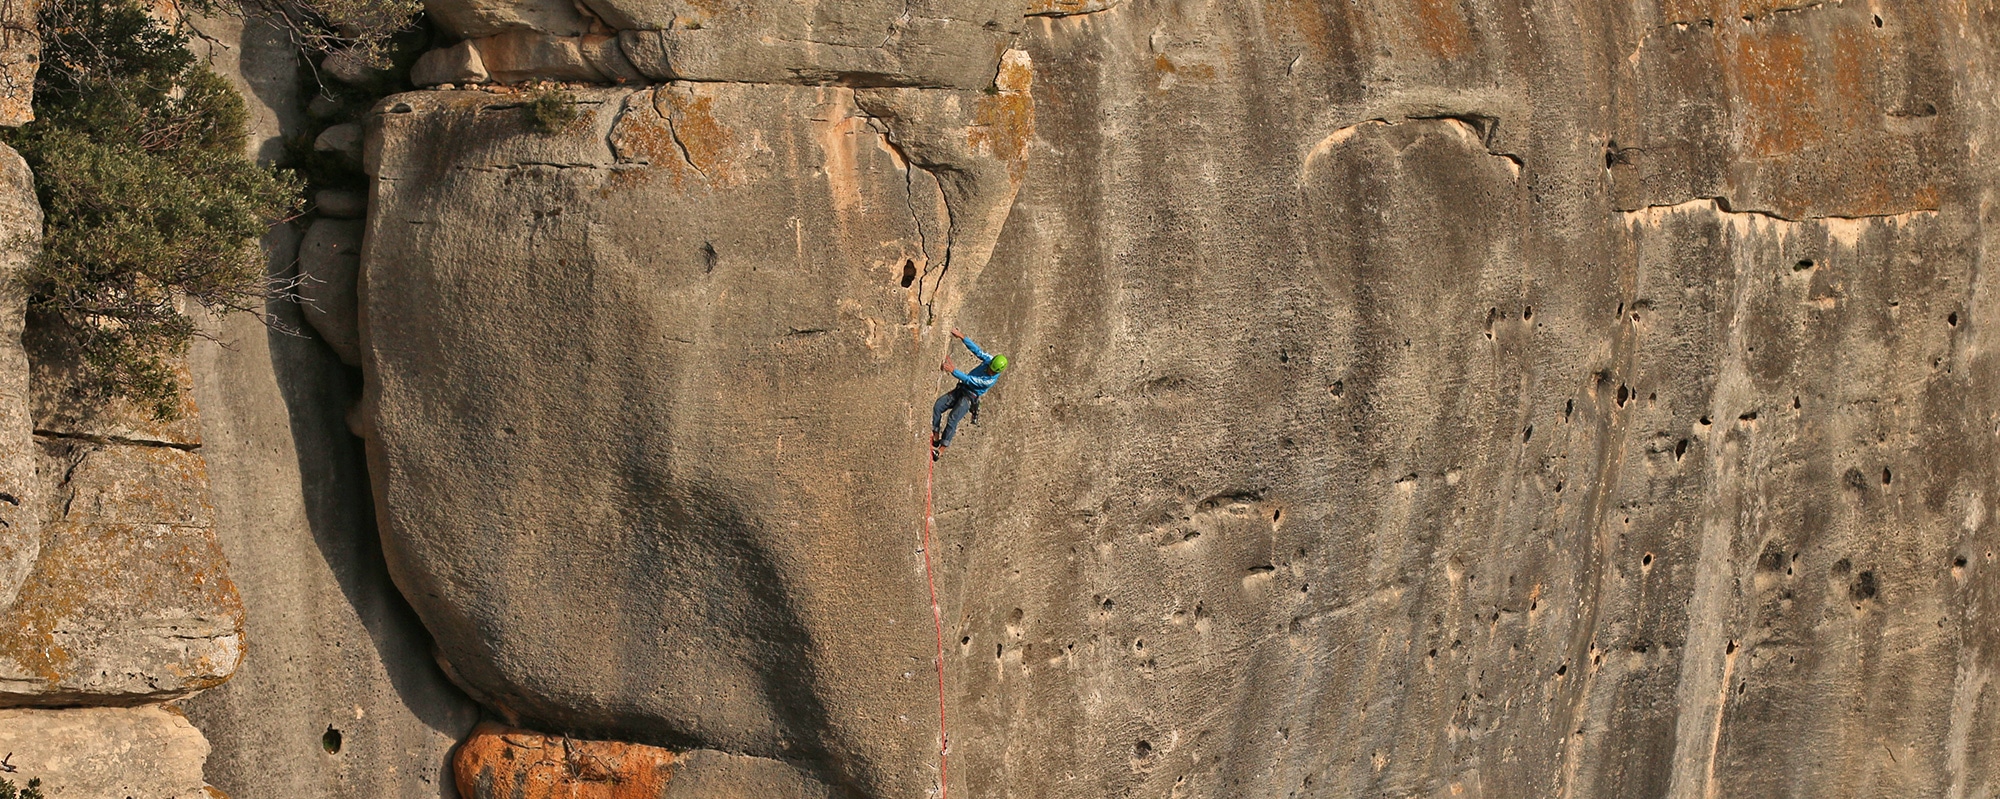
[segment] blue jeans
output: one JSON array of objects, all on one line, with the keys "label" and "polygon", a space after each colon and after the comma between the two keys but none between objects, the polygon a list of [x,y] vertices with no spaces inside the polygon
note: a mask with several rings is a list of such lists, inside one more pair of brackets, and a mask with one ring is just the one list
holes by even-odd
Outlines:
[{"label": "blue jeans", "polygon": [[974,408],[978,401],[977,395],[960,385],[939,398],[934,405],[933,426],[934,433],[938,433],[940,420],[949,412],[949,420],[942,429],[942,436],[939,442],[939,446],[949,446],[963,417]]}]

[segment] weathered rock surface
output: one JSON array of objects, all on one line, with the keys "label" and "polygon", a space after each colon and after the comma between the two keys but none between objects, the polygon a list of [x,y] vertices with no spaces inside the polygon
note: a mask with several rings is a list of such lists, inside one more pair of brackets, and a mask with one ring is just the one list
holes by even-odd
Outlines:
[{"label": "weathered rock surface", "polygon": [[355,123],[342,123],[327,127],[314,140],[313,146],[316,151],[330,153],[339,156],[353,164],[359,165],[362,153],[362,127]]},{"label": "weathered rock surface", "polygon": [[214,799],[204,786],[202,768],[210,747],[201,734],[179,713],[158,705],[124,708],[0,709],[0,752],[8,753],[12,772],[2,775],[20,788],[31,779],[40,779],[42,792],[52,799]]},{"label": "weathered rock surface", "polygon": [[839,3],[771,2],[710,2],[706,0],[593,0],[577,3],[507,0],[430,0],[426,5],[434,22],[463,41],[426,55],[410,77],[417,85],[494,81],[506,83],[535,79],[606,82],[680,80],[980,90],[993,85],[995,62],[1021,28],[1024,19],[1016,0],[849,0]]},{"label": "weathered rock surface", "polygon": [[[988,95],[962,97],[959,118],[931,117],[927,128],[870,115],[852,89],[686,83],[654,89],[578,91],[583,120],[560,135],[531,134],[517,99],[475,91],[403,95],[385,100],[369,161],[377,178],[364,261],[364,368],[369,375],[370,454],[390,565],[463,684],[497,710],[559,730],[635,736],[634,742],[821,762],[847,735],[864,742],[870,762],[828,781],[876,780],[918,792],[928,740],[919,721],[861,722],[905,715],[930,689],[909,674],[929,639],[916,626],[917,582],[862,590],[866,577],[908,569],[907,531],[862,520],[907,511],[918,461],[851,478],[853,486],[794,484],[790,475],[841,469],[853,452],[906,449],[922,420],[906,410],[928,402],[927,367],[910,359],[942,274],[976,276],[998,220],[985,211],[1013,194],[1005,157],[1019,154],[968,129]],[[969,158],[957,174],[928,173],[914,161],[932,137],[954,138]],[[901,424],[883,428],[876,409],[788,391],[786,380],[807,380],[832,396],[894,397]],[[809,659],[873,664],[845,675],[789,673],[777,664]],[[595,497],[588,506],[630,509],[582,521],[552,496]],[[628,580],[613,602],[577,587]],[[775,484],[789,486],[782,502],[745,502]],[[598,383],[602,363],[630,364],[613,384]],[[805,590],[771,590],[787,571]],[[541,576],[516,579],[526,563]]]},{"label": "weathered rock surface", "polygon": [[314,221],[305,233],[299,245],[297,293],[302,304],[302,315],[333,351],[346,363],[359,365],[359,337],[355,291],[364,225],[360,220],[324,218]]},{"label": "weathered rock surface", "polygon": [[[251,317],[239,315],[210,322],[215,341],[198,343],[190,358],[197,400],[204,406],[204,442],[220,545],[244,601],[247,656],[231,680],[182,702],[214,747],[206,769],[207,780],[233,796],[366,797],[425,799],[453,796],[448,753],[478,719],[477,708],[446,680],[432,660],[430,639],[388,579],[376,537],[359,441],[349,435],[342,418],[359,391],[334,353],[318,340],[271,331]],[[271,308],[287,326],[303,326],[308,309],[286,303]],[[290,261],[284,241],[266,241],[279,263]]]},{"label": "weathered rock surface", "polygon": [[[1025,96],[853,86],[963,84],[957,50],[921,65],[795,41],[801,4],[773,4],[770,20],[666,3],[699,27],[590,6],[646,76],[705,82],[578,92],[587,122],[555,136],[532,133],[510,95],[425,91],[388,100],[368,146],[375,184],[360,296],[371,466],[389,565],[461,681],[494,710],[536,727],[795,766],[839,795],[916,796],[935,789],[938,764],[929,603],[917,540],[925,504],[924,420],[952,324],[1017,359],[975,427],[938,467],[936,491],[954,793],[1044,796],[1975,796],[2000,790],[2000,705],[1993,700],[1996,417],[1994,184],[2000,7],[1680,0],[1554,8],[1517,2],[1024,2],[993,34],[1033,69]],[[967,166],[958,144],[998,161]]]},{"label": "weathered rock surface", "polygon": [[677,767],[677,755],[661,748],[626,743],[565,738],[486,723],[478,727],[453,754],[453,769],[460,797],[471,799],[663,799]]},{"label": "weathered rock surface", "polygon": [[36,471],[31,395],[31,370],[23,343],[27,296],[18,275],[31,261],[38,246],[42,219],[29,168],[15,150],[0,144],[0,241],[10,242],[0,249],[0,612],[12,604],[40,551],[41,540]]},{"label": "weathered rock surface", "polygon": [[199,454],[170,446],[96,442],[51,436],[41,437],[43,490],[47,505],[40,550],[15,602],[0,615],[0,705],[124,704],[177,697],[218,684],[232,674],[243,654],[242,606],[215,540],[205,467]]},{"label": "weathered rock surface", "polygon": [[[430,640],[386,576],[377,542],[359,444],[347,431],[342,418],[359,393],[348,369],[320,339],[271,330],[252,317],[240,314],[208,321],[188,357],[195,401],[202,407],[201,433],[220,545],[245,604],[246,658],[230,681],[179,703],[214,746],[205,770],[209,782],[236,797],[369,797],[373,799],[448,799],[455,795],[448,768],[450,748],[477,722],[477,709],[444,679],[430,656]],[[281,29],[257,18],[226,15],[202,24],[216,46],[208,53],[218,72],[236,83],[251,107],[252,150],[270,159],[304,129],[296,52]],[[281,225],[264,242],[278,274],[291,268],[301,234]],[[306,309],[286,301],[267,310],[289,329],[307,328]]]},{"label": "weathered rock surface", "polygon": [[366,212],[366,198],[362,193],[343,189],[324,189],[313,193],[313,209],[322,215],[339,219],[352,219],[364,217]]}]

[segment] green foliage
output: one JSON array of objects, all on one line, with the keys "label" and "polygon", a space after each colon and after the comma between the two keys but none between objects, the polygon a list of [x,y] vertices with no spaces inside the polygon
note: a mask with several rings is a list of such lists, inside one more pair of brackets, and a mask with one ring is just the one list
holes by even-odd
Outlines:
[{"label": "green foliage", "polygon": [[0,799],[46,799],[45,795],[40,789],[41,782],[39,778],[31,778],[24,788],[17,788],[13,782],[0,778]]},{"label": "green foliage", "polygon": [[56,0],[41,7],[45,53],[36,85],[36,121],[6,135],[32,166],[45,218],[43,251],[28,272],[31,318],[51,340],[71,350],[80,369],[75,389],[85,401],[123,397],[149,407],[162,419],[174,416],[180,391],[170,361],[184,351],[197,329],[179,307],[183,296],[213,311],[261,311],[271,291],[257,239],[276,221],[298,210],[300,187],[291,174],[259,168],[244,156],[246,111],[240,97],[188,49],[186,33],[150,18],[136,0]]},{"label": "green foliage", "polygon": [[530,121],[536,129],[544,133],[554,133],[574,125],[582,115],[576,104],[577,98],[570,92],[558,86],[550,87],[545,86],[536,92],[526,106]]}]

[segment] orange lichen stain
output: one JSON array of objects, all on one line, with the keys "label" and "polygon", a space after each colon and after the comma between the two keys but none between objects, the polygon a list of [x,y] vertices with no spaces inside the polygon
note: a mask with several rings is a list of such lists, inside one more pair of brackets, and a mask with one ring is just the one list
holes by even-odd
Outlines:
[{"label": "orange lichen stain", "polygon": [[677,766],[679,754],[662,748],[612,741],[593,741],[546,735],[487,722],[478,726],[452,756],[453,773],[460,795],[469,799],[658,799],[664,794]]},{"label": "orange lichen stain", "polygon": [[1834,65],[1833,87],[1839,103],[1828,111],[1837,130],[1855,131],[1873,127],[1882,111],[1875,89],[1875,76],[1880,74],[1886,50],[1885,40],[1860,29],[1849,27],[1835,32],[1832,37],[1832,58]]},{"label": "orange lichen stain", "polygon": [[[166,610],[197,617],[234,619],[233,635],[242,636],[243,605],[236,588],[224,571],[227,564],[208,525],[207,476],[199,455],[166,448],[70,444],[56,458],[71,480],[56,487],[50,505],[54,512],[42,528],[42,549],[14,604],[0,614],[0,657],[43,681],[51,691],[86,681],[71,644],[89,647],[106,638],[158,623],[155,613]],[[168,670],[195,677],[182,683],[187,690],[209,687],[226,680],[242,657],[240,647],[230,664],[212,663],[204,654],[191,663],[167,664]],[[157,523],[200,519],[202,524]]]},{"label": "orange lichen stain", "polygon": [[691,171],[685,163],[667,120],[651,107],[649,101],[646,106],[626,109],[610,132],[608,139],[618,163],[639,166],[614,171],[606,183],[605,190],[644,183],[657,171],[664,170],[671,176],[677,189]]},{"label": "orange lichen stain", "polygon": [[1742,37],[1736,50],[1731,72],[1734,94],[1738,104],[1738,125],[1749,154],[1754,157],[1769,157],[1795,152],[1822,139],[1823,133],[1813,105],[1814,93],[1807,71],[1807,44],[1800,34],[1770,32]]},{"label": "orange lichen stain", "polygon": [[1419,39],[1426,48],[1439,57],[1451,58],[1464,55],[1472,51],[1472,42],[1469,27],[1457,0],[1414,0],[1420,24]]},{"label": "orange lichen stain", "polygon": [[1019,181],[1025,167],[1025,155],[1028,143],[1035,134],[1034,102],[1032,97],[1033,69],[1029,56],[1024,51],[1010,50],[1003,57],[993,92],[980,98],[974,112],[974,123],[968,131],[968,144],[975,148],[984,147],[990,154],[1009,163],[1012,176]]},{"label": "orange lichen stain", "polygon": [[734,183],[737,162],[737,143],[735,133],[717,120],[714,114],[714,98],[690,88],[664,87],[655,91],[654,103],[656,110],[666,121],[673,157],[664,159],[668,167],[691,170],[697,175],[677,175],[677,181],[683,177],[697,177],[715,187]]}]

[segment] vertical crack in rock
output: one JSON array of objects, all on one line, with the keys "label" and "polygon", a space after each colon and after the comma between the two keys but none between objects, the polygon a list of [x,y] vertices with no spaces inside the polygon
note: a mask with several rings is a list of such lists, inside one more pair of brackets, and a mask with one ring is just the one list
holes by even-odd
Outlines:
[{"label": "vertical crack in rock", "polygon": [[696,163],[686,143],[682,138],[679,132],[679,127],[673,115],[668,115],[665,119],[668,132],[682,161],[705,180],[711,179],[707,171],[700,165]]}]

